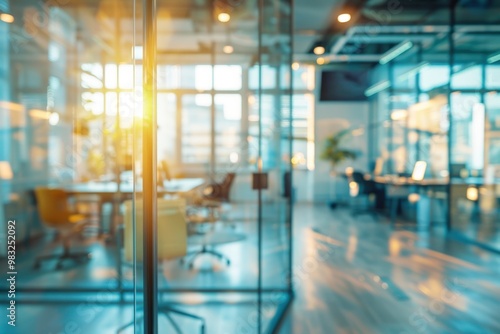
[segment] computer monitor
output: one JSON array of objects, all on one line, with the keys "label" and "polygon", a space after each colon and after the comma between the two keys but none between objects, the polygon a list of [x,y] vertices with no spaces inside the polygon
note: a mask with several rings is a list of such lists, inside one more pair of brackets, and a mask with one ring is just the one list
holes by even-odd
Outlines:
[{"label": "computer monitor", "polygon": [[427,164],[425,161],[417,161],[414,166],[411,178],[416,181],[420,181],[423,180],[425,175]]}]

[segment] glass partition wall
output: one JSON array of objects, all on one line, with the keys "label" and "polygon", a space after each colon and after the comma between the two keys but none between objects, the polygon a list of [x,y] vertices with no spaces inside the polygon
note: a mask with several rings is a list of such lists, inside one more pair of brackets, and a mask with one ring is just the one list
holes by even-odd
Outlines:
[{"label": "glass partition wall", "polygon": [[411,177],[418,160],[426,163],[425,173],[418,196],[409,194],[402,205],[408,206],[406,212],[418,221],[419,207],[429,209],[431,226],[447,229],[451,235],[499,252],[499,205],[500,201],[497,151],[498,105],[496,97],[498,93],[499,48],[494,42],[500,33],[499,22],[483,22],[479,14],[462,3],[458,3],[448,17],[443,19],[443,24],[425,27],[426,36],[409,34],[403,43],[411,43],[411,47],[385,65],[379,64],[373,71],[372,83],[379,86],[370,97],[370,104],[373,111],[371,133],[374,142],[371,146],[371,160],[383,159],[383,175],[395,177]]},{"label": "glass partition wall", "polygon": [[[19,312],[31,313],[43,332],[68,331],[142,333],[158,328],[158,332],[255,333],[269,333],[277,326],[291,298],[291,232],[293,108],[291,58],[292,49],[291,28],[292,9],[290,1],[221,1],[193,3],[154,1],[5,1],[0,1],[0,11],[13,16],[13,22],[0,21],[0,29],[8,38],[0,40],[1,93],[0,103],[0,216],[3,224],[16,219]],[[66,253],[66,257],[37,261],[38,255]],[[18,330],[31,332],[30,322],[22,322]],[[55,222],[49,212],[65,213]],[[3,243],[9,227],[3,226]],[[48,316],[59,321],[43,322]]]}]

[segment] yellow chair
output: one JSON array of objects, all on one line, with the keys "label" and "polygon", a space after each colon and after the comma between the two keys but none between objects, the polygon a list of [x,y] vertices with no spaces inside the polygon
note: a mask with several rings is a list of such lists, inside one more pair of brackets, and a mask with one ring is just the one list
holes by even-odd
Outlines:
[{"label": "yellow chair", "polygon": [[[157,232],[158,242],[157,244],[158,260],[168,260],[185,256],[187,253],[187,227],[185,215],[186,205],[185,200],[180,198],[176,199],[166,199],[160,198],[157,202]],[[125,210],[124,219],[125,227],[124,234],[125,260],[129,262],[133,261],[133,236],[135,233],[136,239],[136,257],[138,262],[142,262],[143,254],[143,210],[142,201],[136,201],[135,213],[136,221],[136,227],[134,232],[133,225],[133,200],[128,200],[124,202]]]},{"label": "yellow chair", "polygon": [[[183,198],[167,199],[161,198],[157,200],[157,260],[164,261],[177,258],[181,258],[187,254],[187,226],[185,214],[186,208],[186,202]],[[142,201],[135,201],[135,219],[136,217],[135,232],[133,223],[134,211],[133,200],[128,200],[123,203],[125,208],[124,215],[124,256],[126,261],[133,262],[134,248],[133,236],[135,235],[136,239],[135,248],[136,260],[139,264],[143,259],[143,205]],[[170,315],[172,313],[184,316],[201,322],[200,333],[205,334],[205,319],[187,312],[173,308],[167,305],[162,305],[158,307],[159,314],[165,315],[175,329],[177,333],[182,333],[179,327]],[[133,325],[133,321],[118,329],[117,334]]]},{"label": "yellow chair", "polygon": [[85,215],[78,214],[70,210],[68,203],[68,195],[64,190],[60,189],[46,188],[41,187],[35,189],[35,193],[37,202],[38,212],[43,224],[48,227],[57,230],[62,236],[61,240],[63,248],[63,254],[54,254],[37,257],[34,265],[35,269],[39,268],[42,261],[53,259],[57,259],[56,268],[61,269],[64,260],[70,259],[78,262],[81,260],[87,260],[91,258],[91,254],[87,252],[70,252],[70,239],[83,230],[88,221]]}]

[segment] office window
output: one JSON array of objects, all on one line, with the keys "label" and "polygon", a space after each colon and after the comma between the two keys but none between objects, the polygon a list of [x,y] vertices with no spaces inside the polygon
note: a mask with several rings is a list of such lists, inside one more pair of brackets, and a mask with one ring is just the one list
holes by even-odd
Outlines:
[{"label": "office window", "polygon": [[158,65],[157,70],[157,89],[174,89],[180,87],[180,66],[168,65]]},{"label": "office window", "polygon": [[482,87],[482,66],[476,65],[478,66],[465,67],[468,65],[460,65],[465,68],[461,71],[459,66],[459,72],[455,73],[452,77],[452,89],[478,89]]},{"label": "office window", "polygon": [[[275,101],[276,97],[270,94],[264,94],[262,97],[262,103],[261,107],[262,115],[261,125],[262,133],[262,150],[263,168],[274,168],[274,159],[271,157],[275,156],[276,147],[273,147],[273,135],[275,128],[276,117],[274,111],[276,110]],[[249,126],[248,130],[249,136],[249,163],[254,164],[257,162],[258,154],[257,146],[254,144],[258,142],[259,134],[259,97],[252,95],[249,98],[249,111],[248,120]]]},{"label": "office window", "polygon": [[100,115],[104,113],[104,97],[103,93],[82,92],[82,105],[84,109],[85,110],[90,113],[94,115]]},{"label": "office window", "polygon": [[[313,90],[315,85],[315,67],[311,65],[299,64],[297,63],[298,68],[293,70],[293,90]],[[290,89],[290,70],[288,66],[281,66],[281,89]]]},{"label": "office window", "polygon": [[[452,96],[451,106],[453,115],[453,124],[451,136],[451,140],[453,149],[452,154],[452,163],[466,163],[469,168],[473,165],[477,165],[473,158],[474,129],[473,128],[473,114],[477,109],[480,104],[480,94],[466,94],[454,93]],[[476,147],[476,150],[483,148]],[[483,133],[484,131],[484,123],[483,125]]]},{"label": "office window", "polygon": [[[292,127],[292,143],[293,153],[291,159],[296,168],[306,168],[310,170],[314,169],[314,96],[311,94],[295,94],[293,98]],[[290,122],[290,100],[288,96],[283,96],[282,101],[281,130],[282,138],[288,138]],[[284,140],[285,145],[288,144],[288,140]],[[288,148],[283,148],[284,152],[288,151]]]},{"label": "office window", "polygon": [[169,161],[176,160],[176,142],[177,134],[176,95],[171,93],[159,93],[157,101],[157,120],[158,124],[157,137],[158,138],[157,143],[158,159]]},{"label": "office window", "polygon": [[[117,64],[105,64],[105,88],[110,89],[114,89],[118,88],[123,89],[133,89],[134,83],[134,65],[130,64],[120,64],[117,68]],[[116,83],[119,82],[119,84]]]},{"label": "office window", "polygon": [[[267,65],[262,65],[262,84],[261,89],[271,89],[276,88],[276,78],[277,68]],[[257,89],[259,86],[259,66],[254,66],[249,69],[249,89]]]},{"label": "office window", "polygon": [[242,86],[242,67],[238,65],[216,65],[214,69],[215,74],[215,78],[214,82],[216,90],[240,90]]},{"label": "office window", "polygon": [[103,88],[103,69],[101,64],[95,63],[90,63],[86,64],[82,64],[81,69],[81,87],[89,89],[96,89]]},{"label": "office window", "polygon": [[[166,66],[165,73],[162,80],[167,81],[163,84],[168,88],[196,89],[200,91],[212,89],[212,67],[209,65],[183,65],[181,66]],[[172,75],[172,79],[168,79],[169,75]]]},{"label": "office window", "polygon": [[106,64],[105,67],[105,87],[109,89],[112,89],[117,88],[117,65],[115,64]]},{"label": "office window", "polygon": [[437,87],[441,87],[447,85],[449,80],[449,65],[431,65],[427,66],[420,71],[420,89],[423,91],[428,91],[432,89]]},{"label": "office window", "polygon": [[194,95],[186,95],[182,96],[182,135],[181,140],[182,146],[181,150],[182,152],[181,159],[183,163],[207,163],[210,161],[211,143],[211,104],[212,100],[210,94],[198,94]]},{"label": "office window", "polygon": [[120,64],[119,67],[119,88],[122,89],[132,89],[134,85],[134,68],[132,64]]},{"label": "office window", "polygon": [[487,118],[487,122],[489,122],[490,128],[493,130],[500,130],[500,95],[497,93],[489,93],[485,95],[485,99]]},{"label": "office window", "polygon": [[487,90],[488,89],[496,89],[500,88],[500,65],[488,65],[490,66],[486,66],[486,78],[485,82]]},{"label": "office window", "polygon": [[224,164],[227,163],[238,163],[245,148],[241,146],[241,128],[242,102],[241,95],[237,94],[217,94],[215,97],[215,142],[216,162]]}]

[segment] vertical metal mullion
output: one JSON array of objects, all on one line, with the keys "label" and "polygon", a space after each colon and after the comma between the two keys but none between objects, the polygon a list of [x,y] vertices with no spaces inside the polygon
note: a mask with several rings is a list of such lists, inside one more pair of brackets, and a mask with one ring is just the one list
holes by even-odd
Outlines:
[{"label": "vertical metal mullion", "polygon": [[[481,66],[481,76],[482,78],[480,96],[480,103],[483,104],[484,112],[484,120],[485,120],[484,124],[486,127],[486,121],[488,118],[488,110],[486,107],[486,101],[485,97],[486,91],[486,65],[484,62]],[[487,149],[488,137],[486,134],[486,128],[483,129],[485,133],[483,140],[483,174],[481,175],[485,176],[484,171],[487,165],[488,159],[488,151]]]},{"label": "vertical metal mullion", "polygon": [[[290,44],[290,51],[288,68],[290,72],[290,88],[289,96],[290,100],[289,105],[289,146],[290,158],[293,153],[293,128],[292,124],[293,118],[293,108],[294,86],[294,71],[292,67],[293,62],[294,46],[294,0],[289,0],[290,12],[289,24]],[[288,224],[288,264],[289,266],[288,271],[287,286],[290,294],[293,294],[292,278],[293,276],[293,242],[292,238],[293,228],[293,165],[289,158],[290,181],[289,188],[291,192],[288,201],[289,209],[287,226]]]},{"label": "vertical metal mullion", "polygon": [[449,44],[449,68],[448,95],[448,120],[449,124],[448,133],[448,179],[447,190],[448,196],[446,218],[446,228],[448,232],[451,230],[451,216],[452,194],[452,177],[451,173],[452,161],[452,139],[453,135],[452,132],[453,126],[452,103],[452,79],[453,75],[455,43],[454,42],[454,34],[456,21],[455,12],[456,0],[449,0],[449,34],[448,38]]},{"label": "vertical metal mullion", "polygon": [[119,208],[121,196],[121,167],[120,162],[122,154],[122,139],[121,123],[120,100],[120,79],[121,45],[121,12],[119,4],[119,0],[115,0],[115,32],[116,36],[115,41],[115,46],[116,52],[115,57],[116,75],[115,73],[116,83],[116,102],[117,100],[116,109],[116,113],[115,132],[116,136],[113,145],[116,157],[115,162],[115,181],[117,185],[117,191],[113,200],[113,217],[110,228],[112,236],[115,233],[118,223]]},{"label": "vertical metal mullion", "polygon": [[[258,126],[258,172],[261,173],[263,164],[262,157],[262,86],[263,82],[262,73],[263,59],[262,55],[263,49],[263,43],[264,7],[264,0],[258,0],[258,65],[259,63],[258,72],[259,81],[258,86],[258,99],[259,103],[258,108],[259,121]],[[257,295],[258,303],[258,322],[257,326],[259,334],[262,332],[262,271],[263,267],[262,262],[262,224],[263,226],[262,217],[263,219],[262,210],[262,190],[259,186],[258,193],[258,198],[257,202],[258,206],[258,278],[257,290],[258,296]]]},{"label": "vertical metal mullion", "polygon": [[177,92],[175,92],[176,100],[176,113],[175,111],[176,119],[176,140],[175,142],[176,152],[175,156],[179,166],[184,170],[182,155],[183,129],[183,123],[182,119],[183,115],[183,101],[182,101],[184,94]]},{"label": "vertical metal mullion", "polygon": [[[419,103],[420,101],[421,88],[420,83],[420,71],[418,71],[415,76],[416,94],[416,103]],[[415,162],[420,160],[420,150],[421,134],[419,133],[416,147],[416,151]],[[419,46],[417,57],[418,57],[417,62],[417,67],[423,60],[423,47],[421,43]],[[408,125],[409,117],[407,117],[407,127],[408,129]]]},{"label": "vertical metal mullion", "polygon": [[157,200],[156,177],[157,170],[156,161],[156,126],[157,122],[156,105],[156,0],[143,0],[143,31],[144,35],[143,62],[144,66],[143,71],[144,98],[143,143],[143,221],[144,272],[143,274],[144,284],[144,334],[154,334],[158,332],[157,313],[157,266],[156,211]]},{"label": "vertical metal mullion", "polygon": [[240,138],[241,138],[240,146],[242,150],[240,158],[240,166],[246,167],[249,160],[250,142],[248,141],[249,135],[249,112],[250,114],[249,98],[251,93],[249,89],[249,66],[242,66],[242,95],[241,93],[242,114],[240,126],[241,126]]},{"label": "vertical metal mullion", "polygon": [[216,43],[212,41],[211,48],[211,70],[212,74],[211,87],[210,95],[211,93],[211,105],[210,112],[211,116],[210,121],[210,174],[214,181],[215,180],[216,152],[216,132],[215,128],[216,124],[216,118],[215,120],[216,115],[215,96],[215,61]]},{"label": "vertical metal mullion", "polygon": [[389,172],[391,174],[395,173],[395,169],[394,149],[394,122],[391,117],[392,112],[393,108],[393,101],[392,97],[394,93],[393,81],[394,77],[393,73],[394,71],[393,64],[394,63],[390,62],[387,64],[388,68],[388,77],[390,85],[388,92],[389,96],[388,105],[388,114],[390,125],[388,128],[389,146],[390,157]]}]

